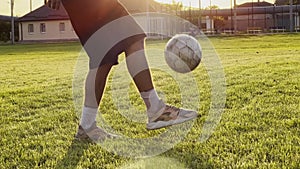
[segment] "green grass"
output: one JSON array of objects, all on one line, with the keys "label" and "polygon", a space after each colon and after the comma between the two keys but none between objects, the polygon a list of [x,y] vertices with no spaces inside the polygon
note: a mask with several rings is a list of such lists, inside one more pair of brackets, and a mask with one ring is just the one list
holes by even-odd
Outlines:
[{"label": "green grass", "polygon": [[[227,86],[227,98],[225,110],[220,123],[211,137],[204,143],[198,142],[201,131],[208,114],[210,103],[210,85],[209,78],[202,63],[194,72],[200,91],[201,98],[199,112],[201,117],[197,119],[187,137],[173,148],[153,159],[136,159],[113,154],[94,144],[74,140],[78,122],[78,118],[74,109],[72,94],[72,83],[75,64],[81,47],[78,43],[52,44],[35,44],[10,46],[6,45],[0,46],[0,122],[1,126],[0,131],[0,168],[114,168],[127,166],[139,168],[157,168],[154,161],[158,161],[160,168],[184,167],[193,169],[198,168],[300,168],[300,42],[300,34],[288,34],[284,35],[237,37],[216,37],[210,38],[218,53],[225,69]],[[145,128],[145,124],[131,122],[119,114],[111,98],[112,81],[110,80],[100,109],[107,121],[119,132],[129,137],[140,138],[155,136],[167,129],[149,132]],[[165,74],[158,71],[153,71],[153,78],[156,86],[159,90],[163,90],[169,103],[181,106],[175,91],[178,90],[174,81],[167,83],[163,79],[170,78]],[[131,103],[143,111],[142,102],[132,83],[130,95]],[[157,41],[148,43],[148,47],[160,49],[164,48],[164,42]]]}]

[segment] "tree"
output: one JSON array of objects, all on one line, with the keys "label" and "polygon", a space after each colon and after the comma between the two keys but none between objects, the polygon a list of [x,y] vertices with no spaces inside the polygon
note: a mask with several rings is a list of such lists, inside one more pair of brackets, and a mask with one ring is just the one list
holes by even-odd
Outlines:
[{"label": "tree", "polygon": [[[282,5],[289,5],[289,3],[290,5],[289,0],[276,0],[275,3],[275,5],[279,6]],[[300,4],[300,0],[293,0],[293,4]]]},{"label": "tree", "polygon": [[182,2],[177,2],[174,0],[172,0],[172,3],[170,4],[163,4],[163,5],[166,9],[168,12],[175,13],[177,15],[178,15],[178,11],[181,11],[183,7],[183,6]]},{"label": "tree", "polygon": [[218,9],[220,8],[216,5],[213,5],[209,6],[205,8],[206,10],[213,9]]},{"label": "tree", "polygon": [[10,22],[8,22],[0,21],[0,41],[4,41],[5,42],[9,41],[10,36],[9,34],[11,30],[10,31],[11,24],[10,26]]}]

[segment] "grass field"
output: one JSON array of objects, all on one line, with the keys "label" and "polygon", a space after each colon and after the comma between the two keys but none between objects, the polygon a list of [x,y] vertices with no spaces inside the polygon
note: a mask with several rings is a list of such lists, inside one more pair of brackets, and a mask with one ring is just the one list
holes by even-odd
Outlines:
[{"label": "grass field", "polygon": [[[193,127],[185,139],[173,148],[155,158],[143,159],[134,159],[113,154],[92,143],[82,142],[74,140],[78,122],[78,118],[74,110],[72,94],[72,83],[75,64],[81,47],[78,43],[50,44],[29,44],[10,46],[4,45],[0,46],[0,126],[0,168],[124,168],[178,168],[182,167],[194,169],[201,168],[300,168],[300,34],[284,34],[286,35],[230,37],[214,37],[210,38],[218,53],[225,69],[227,86],[227,98],[225,110],[220,123],[211,137],[204,144],[198,141],[210,104],[210,85],[207,73],[202,65],[193,72],[200,88],[201,100],[199,112],[201,117],[197,119]],[[107,121],[113,125],[115,129],[129,137],[144,137],[153,136],[165,130],[165,129],[150,132],[145,129],[145,124],[133,123],[119,116],[110,96],[111,82],[110,80],[100,109]],[[177,98],[176,94],[172,93],[173,88],[168,88],[160,79],[164,76],[155,70],[152,75],[157,88],[164,89],[170,98]],[[163,49],[165,42],[157,41],[148,41],[148,47]],[[143,105],[136,92],[131,97],[136,106]],[[167,99],[173,104],[178,104],[173,99]],[[159,167],[153,167],[159,163]]]}]

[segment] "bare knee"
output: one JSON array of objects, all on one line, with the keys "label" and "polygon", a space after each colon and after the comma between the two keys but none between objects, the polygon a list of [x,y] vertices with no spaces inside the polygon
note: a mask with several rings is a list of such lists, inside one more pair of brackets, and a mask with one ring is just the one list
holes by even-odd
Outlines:
[{"label": "bare knee", "polygon": [[131,54],[136,52],[139,51],[144,50],[144,39],[140,39],[142,40],[139,40],[130,45],[127,49],[125,49],[126,56],[132,55]]}]

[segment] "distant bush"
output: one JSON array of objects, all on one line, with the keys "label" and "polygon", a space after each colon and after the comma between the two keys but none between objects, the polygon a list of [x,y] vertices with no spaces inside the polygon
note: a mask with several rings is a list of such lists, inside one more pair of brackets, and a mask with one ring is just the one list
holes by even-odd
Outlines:
[{"label": "distant bush", "polygon": [[6,41],[10,40],[10,32],[11,26],[9,22],[6,22],[0,21],[0,41],[8,42]]},{"label": "distant bush", "polygon": [[[10,22],[0,21],[0,41],[6,42],[10,40],[11,25]],[[15,23],[15,41],[18,41],[18,29],[19,31],[18,27],[18,23]]]}]

